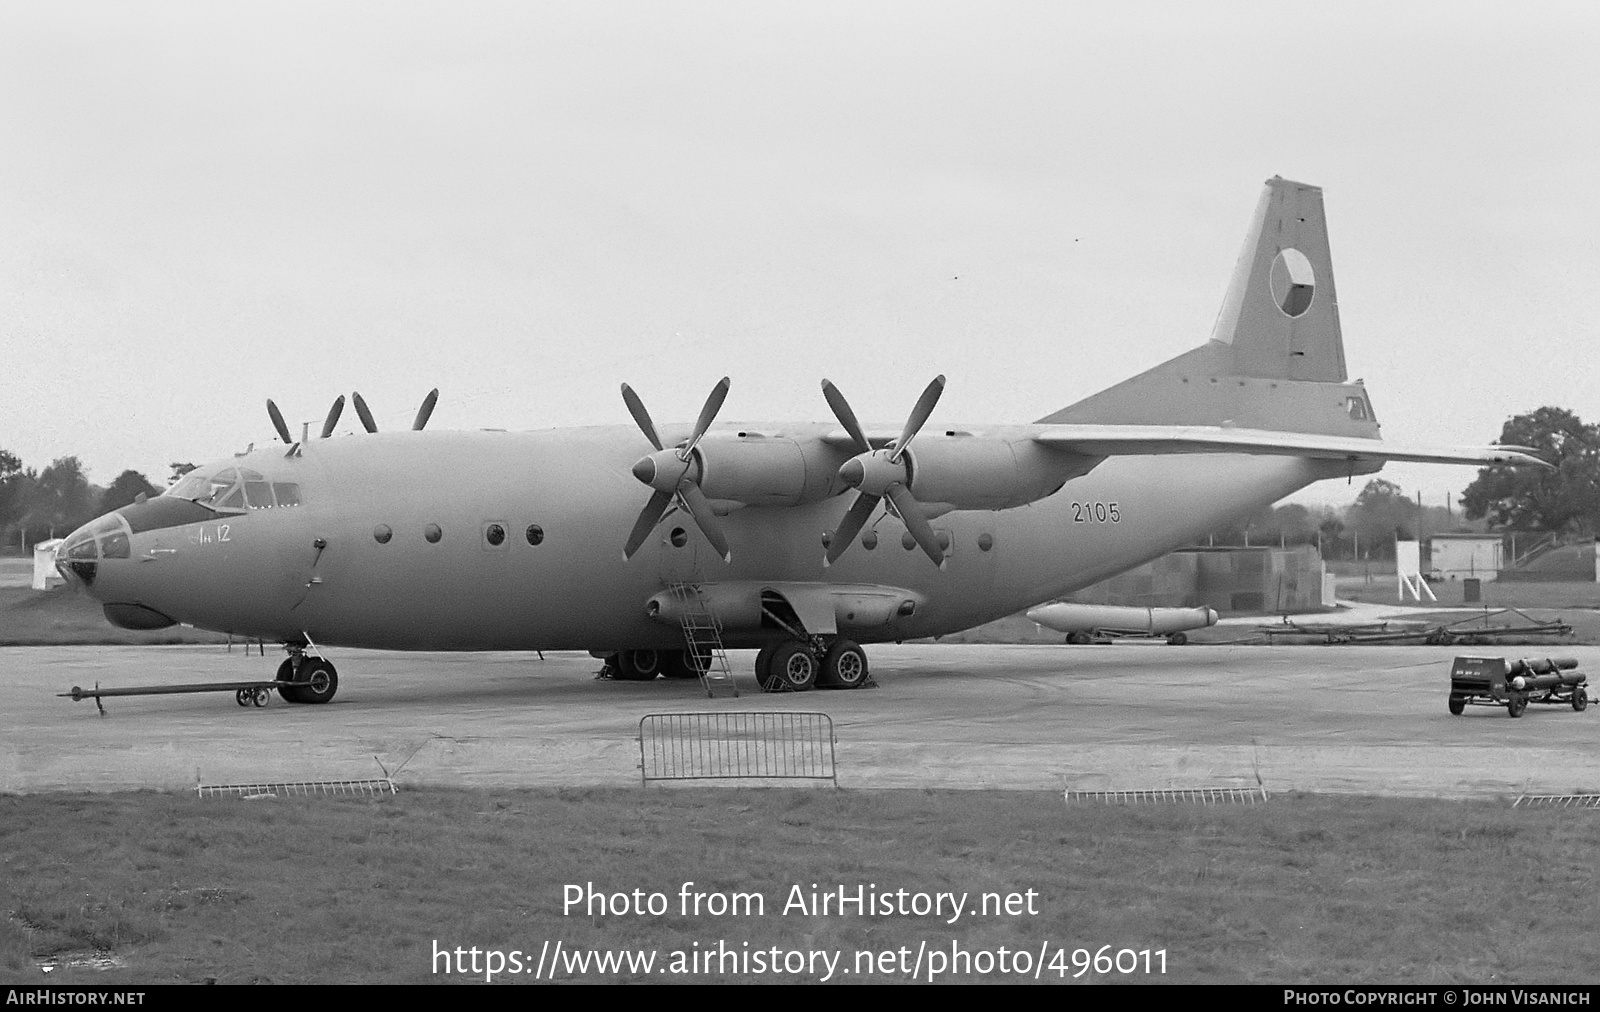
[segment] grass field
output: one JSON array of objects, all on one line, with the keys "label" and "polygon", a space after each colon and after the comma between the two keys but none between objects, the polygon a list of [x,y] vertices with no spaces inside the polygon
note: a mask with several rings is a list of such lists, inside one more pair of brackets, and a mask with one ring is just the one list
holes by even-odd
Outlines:
[{"label": "grass field", "polygon": [[25,587],[0,586],[0,646],[88,644],[166,644],[227,642],[224,635],[179,626],[149,631],[122,630],[112,625],[105,619],[99,602],[64,585],[42,592]]},{"label": "grass field", "polygon": [[[1058,795],[994,792],[654,789],[487,792],[419,790],[377,800],[206,800],[162,794],[0,796],[0,978],[14,983],[383,982],[463,981],[461,974],[434,973],[433,947],[522,950],[531,966],[547,941],[567,949],[656,950],[659,962],[712,947],[843,952],[836,980],[907,979],[902,972],[864,977],[856,952],[929,949],[1045,952],[1073,980],[1073,950],[1165,950],[1166,973],[1086,973],[1083,978],[1209,982],[1593,982],[1600,812],[1514,809],[1504,804],[1294,796],[1255,806],[1067,807]],[[792,885],[824,890],[870,884],[886,891],[1022,894],[1033,889],[1036,914],[965,916],[952,925],[937,917],[781,914]],[[667,915],[562,913],[563,887],[588,883],[605,892],[663,893]],[[763,916],[681,916],[682,882],[696,891],[761,893]],[[819,968],[791,974],[595,972],[582,980],[807,981],[823,976]],[[116,955],[126,966],[102,971],[65,965],[47,977],[37,966],[41,956],[99,951]],[[1023,979],[995,972],[949,979]]]}]

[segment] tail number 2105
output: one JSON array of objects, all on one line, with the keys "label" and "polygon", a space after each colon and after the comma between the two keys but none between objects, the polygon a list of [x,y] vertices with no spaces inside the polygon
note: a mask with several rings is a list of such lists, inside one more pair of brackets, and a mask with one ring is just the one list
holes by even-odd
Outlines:
[{"label": "tail number 2105", "polygon": [[1119,523],[1121,518],[1118,502],[1070,502],[1074,523]]}]

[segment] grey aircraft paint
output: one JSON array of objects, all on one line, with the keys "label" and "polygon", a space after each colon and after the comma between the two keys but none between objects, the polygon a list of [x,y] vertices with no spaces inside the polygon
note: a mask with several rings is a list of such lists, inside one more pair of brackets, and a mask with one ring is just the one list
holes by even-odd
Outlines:
[{"label": "grey aircraft paint", "polygon": [[[63,545],[60,568],[106,605],[108,619],[145,627],[175,622],[288,644],[428,650],[589,649],[599,652],[683,649],[681,631],[658,595],[675,584],[696,584],[721,615],[728,646],[768,645],[797,631],[870,643],[953,632],[1067,593],[1164,554],[1315,481],[1375,472],[1389,459],[1456,463],[1533,462],[1513,448],[1399,447],[1383,443],[1367,390],[1347,381],[1320,189],[1275,178],[1267,183],[1211,342],[1025,427],[962,426],[932,418],[895,460],[900,425],[861,430],[878,473],[892,464],[940,547],[920,546],[885,498],[831,566],[824,552],[858,495],[839,472],[862,451],[851,424],[715,426],[673,460],[691,428],[664,426],[658,451],[639,425],[520,432],[375,432],[258,450],[202,468],[170,493],[83,527]],[[623,551],[628,532],[658,504],[667,511],[629,559]],[[683,469],[686,486],[670,506],[671,481],[653,493],[646,483],[662,466]],[[788,604],[791,630],[762,617],[762,601]],[[725,535],[732,560],[725,562],[703,528]],[[688,510],[701,492],[713,516],[699,522]],[[174,500],[198,489],[208,493],[202,504]]]}]

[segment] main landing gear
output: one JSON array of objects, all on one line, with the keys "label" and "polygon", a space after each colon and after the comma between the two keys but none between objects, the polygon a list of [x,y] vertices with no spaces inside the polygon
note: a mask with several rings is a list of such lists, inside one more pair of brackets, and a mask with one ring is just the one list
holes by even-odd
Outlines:
[{"label": "main landing gear", "polygon": [[759,686],[767,692],[805,691],[815,687],[854,689],[865,685],[869,679],[868,663],[862,648],[853,641],[838,637],[813,636],[804,641],[788,639],[763,647],[756,658],[755,673]]},{"label": "main landing gear", "polygon": [[698,679],[711,663],[711,654],[692,655],[686,650],[664,650],[642,649],[622,651],[605,656],[604,676],[618,681],[652,681],[659,675],[671,679]]},{"label": "main landing gear", "polygon": [[278,686],[280,695],[286,702],[314,704],[326,703],[332,700],[338,688],[338,676],[334,665],[323,657],[307,655],[303,645],[289,644],[285,646],[290,654],[279,667],[276,677],[280,683],[291,683]]}]

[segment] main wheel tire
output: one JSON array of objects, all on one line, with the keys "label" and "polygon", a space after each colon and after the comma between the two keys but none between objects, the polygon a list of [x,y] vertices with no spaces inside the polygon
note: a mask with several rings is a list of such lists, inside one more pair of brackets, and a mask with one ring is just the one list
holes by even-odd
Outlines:
[{"label": "main wheel tire", "polygon": [[1527,701],[1527,697],[1521,694],[1513,694],[1506,704],[1508,715],[1513,718],[1520,717],[1526,707]]},{"label": "main wheel tire", "polygon": [[652,681],[662,672],[664,652],[649,649],[621,651],[616,657],[617,680],[638,681]]},{"label": "main wheel tire", "polygon": [[302,663],[300,683],[296,685],[299,701],[312,704],[323,704],[332,700],[337,692],[338,680],[335,667],[328,661],[319,658]]},{"label": "main wheel tire", "polygon": [[805,691],[813,688],[816,683],[819,665],[807,644],[796,641],[789,641],[781,644],[776,648],[769,663],[770,681],[774,686],[766,691]]},{"label": "main wheel tire", "polygon": [[[284,659],[277,670],[275,678],[280,683],[297,681],[294,658]],[[281,698],[287,702],[298,703],[306,702],[299,685],[287,686],[280,684],[278,690]],[[302,663],[302,670],[309,670],[312,659],[305,659]]]},{"label": "main wheel tire", "polygon": [[1579,686],[1574,689],[1572,694],[1571,705],[1574,711],[1581,712],[1588,706],[1588,696],[1585,687]]},{"label": "main wheel tire", "polygon": [[701,669],[696,667],[697,659],[704,666],[709,666],[710,659],[709,655],[701,655],[698,659],[688,651],[665,651],[662,667],[663,674],[670,679],[695,679],[700,677]]},{"label": "main wheel tire", "polygon": [[1465,700],[1462,696],[1450,695],[1448,702],[1448,708],[1450,713],[1454,715],[1460,715],[1464,712]]},{"label": "main wheel tire", "polygon": [[817,677],[817,684],[828,687],[846,689],[858,688],[867,681],[869,674],[868,662],[861,647],[853,641],[840,638],[831,644],[823,660],[821,670]]},{"label": "main wheel tire", "polygon": [[764,692],[778,691],[778,686],[774,683],[771,668],[771,659],[777,648],[777,644],[770,644],[760,648],[755,661],[754,670],[758,687]]}]

